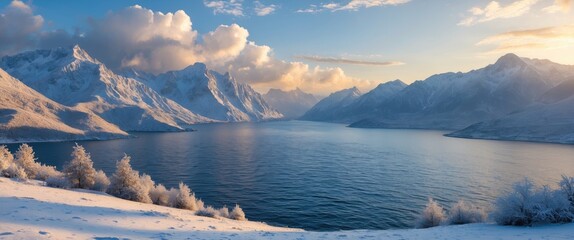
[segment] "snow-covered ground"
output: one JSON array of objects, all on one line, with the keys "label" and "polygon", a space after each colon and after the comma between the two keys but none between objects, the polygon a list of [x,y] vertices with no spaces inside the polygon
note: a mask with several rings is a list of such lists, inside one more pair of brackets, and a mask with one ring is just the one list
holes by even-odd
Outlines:
[{"label": "snow-covered ground", "polygon": [[31,181],[24,183],[5,178],[0,178],[0,239],[161,239],[572,239],[574,235],[574,224],[550,225],[531,227],[508,227],[491,224],[473,224],[457,226],[448,226],[425,229],[417,229],[366,231],[312,232],[296,229],[275,227],[256,222],[209,218],[196,216],[190,211],[128,201],[109,196],[101,193],[76,190],[74,191],[43,187],[39,182]]}]

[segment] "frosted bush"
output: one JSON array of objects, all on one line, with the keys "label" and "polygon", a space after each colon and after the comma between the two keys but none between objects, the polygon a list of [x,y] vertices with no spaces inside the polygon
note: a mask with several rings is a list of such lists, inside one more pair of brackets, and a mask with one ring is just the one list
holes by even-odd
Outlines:
[{"label": "frosted bush", "polygon": [[170,206],[169,201],[169,196],[170,196],[169,192],[165,187],[165,186],[161,184],[157,184],[159,185],[153,187],[149,192],[150,198],[151,199],[153,204],[164,206]]},{"label": "frosted bush", "polygon": [[33,150],[30,146],[26,144],[21,144],[15,155],[15,163],[19,165],[26,173],[27,177],[33,179],[35,178],[38,171],[39,166],[40,165],[35,162],[36,161],[35,154]]},{"label": "frosted bush", "polygon": [[96,171],[93,167],[93,163],[91,159],[90,154],[86,152],[82,146],[76,144],[73,149],[73,151],[71,154],[72,160],[66,164],[63,171],[65,175],[69,180],[73,188],[80,188],[89,189],[93,187],[95,180]]},{"label": "frosted bush", "polygon": [[4,177],[21,179],[23,180],[28,179],[27,173],[25,172],[24,168],[21,167],[15,163],[11,163],[8,167],[8,168],[3,171],[2,173],[4,176]]},{"label": "frosted bush", "polygon": [[429,198],[429,201],[426,206],[418,220],[416,224],[417,228],[428,228],[438,226],[445,220],[445,216],[444,209],[435,201],[431,198]]},{"label": "frosted bush", "polygon": [[42,165],[44,164],[40,165],[38,165],[38,171],[36,175],[36,179],[39,180],[44,181],[52,177],[62,177],[63,174],[61,172],[57,171],[55,167],[53,166]]},{"label": "frosted bush", "polygon": [[451,208],[449,212],[447,220],[449,224],[461,224],[478,223],[486,221],[486,213],[482,210],[476,207],[471,204],[467,203],[461,200],[454,204]]},{"label": "frosted bush", "polygon": [[565,194],[561,191],[554,191],[547,186],[543,186],[542,189],[538,190],[534,195],[534,199],[532,207],[533,209],[533,216],[532,223],[558,223],[571,222],[574,218],[573,214],[570,207],[570,202]]},{"label": "frosted bush", "polygon": [[232,219],[240,221],[245,221],[247,220],[245,214],[242,209],[241,209],[239,205],[236,204],[236,205],[233,209],[229,215],[229,218]]},{"label": "frosted bush", "polygon": [[562,179],[559,184],[562,192],[566,196],[569,201],[571,205],[571,211],[574,212],[574,177],[569,177],[565,175],[562,175]]},{"label": "frosted bush", "polygon": [[0,148],[0,173],[6,169],[13,163],[14,159],[13,155],[11,153],[7,147],[3,145],[1,145]]},{"label": "frosted bush", "polygon": [[102,192],[106,192],[110,184],[110,180],[102,170],[98,170],[100,171],[97,171],[94,177],[94,185],[89,189]]},{"label": "frosted bush", "polygon": [[207,207],[197,210],[195,214],[198,216],[210,217],[215,218],[219,217],[220,211],[210,206],[207,206]]},{"label": "frosted bush", "polygon": [[140,182],[145,191],[149,194],[150,191],[154,188],[155,184],[155,183],[148,174],[142,174],[144,175],[140,176]]},{"label": "frosted bush", "polygon": [[196,204],[198,209],[202,209],[205,208],[205,204],[204,203],[201,199],[197,199]]},{"label": "frosted bush", "polygon": [[62,176],[58,177],[50,177],[46,179],[46,186],[56,188],[68,189],[71,185],[68,179]]},{"label": "frosted bush", "polygon": [[571,222],[574,218],[570,202],[567,195],[563,189],[559,190],[552,190],[547,185],[537,190],[531,180],[525,179],[525,180],[515,184],[511,193],[502,196],[497,199],[494,212],[492,214],[493,218],[498,224],[505,225],[531,225],[535,223],[556,223]]},{"label": "frosted bush", "polygon": [[175,198],[175,200],[173,206],[177,208],[190,210],[194,211],[198,210],[195,197],[192,193],[190,188],[182,182],[180,182],[179,186],[179,190]]},{"label": "frosted bush", "polygon": [[141,184],[140,179],[139,173],[131,168],[130,161],[130,156],[125,155],[121,160],[117,162],[116,167],[116,171],[111,179],[111,183],[109,187],[107,192],[112,195],[123,199],[135,201],[145,203],[152,203],[148,192],[146,192],[146,188]]},{"label": "frosted bush", "polygon": [[229,210],[226,206],[223,206],[223,207],[219,209],[219,216],[226,218],[229,218],[230,215]]},{"label": "frosted bush", "polygon": [[494,219],[498,224],[505,225],[529,225],[531,224],[535,213],[533,208],[534,204],[534,184],[529,179],[525,179],[522,181],[514,184],[512,192],[497,198],[494,211],[491,213]]}]

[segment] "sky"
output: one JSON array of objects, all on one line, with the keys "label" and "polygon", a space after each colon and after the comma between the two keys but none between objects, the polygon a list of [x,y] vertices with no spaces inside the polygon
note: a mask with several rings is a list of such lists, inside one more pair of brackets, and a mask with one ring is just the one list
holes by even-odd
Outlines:
[{"label": "sky", "polygon": [[515,53],[523,57],[548,59],[563,64],[574,64],[574,0],[501,0],[497,1],[469,0],[335,0],[328,1],[304,0],[261,0],[257,1],[239,0],[147,0],[143,1],[123,0],[86,1],[70,0],[40,0],[26,1],[0,0],[0,55],[12,55],[22,51],[42,48],[69,47],[78,44],[115,71],[132,68],[157,74],[168,71],[182,69],[196,62],[203,62],[214,70],[231,73],[238,81],[248,83],[261,93],[272,87],[288,90],[297,88],[320,95],[355,86],[366,92],[381,83],[397,79],[410,83],[443,72],[467,71],[487,66],[506,53]]}]

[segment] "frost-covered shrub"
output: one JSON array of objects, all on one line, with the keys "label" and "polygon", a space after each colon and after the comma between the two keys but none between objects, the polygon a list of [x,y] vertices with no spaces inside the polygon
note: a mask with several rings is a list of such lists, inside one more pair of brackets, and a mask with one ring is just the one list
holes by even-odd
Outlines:
[{"label": "frost-covered shrub", "polygon": [[197,199],[196,204],[198,209],[202,209],[205,208],[205,204],[204,203],[201,199]]},{"label": "frost-covered shrub", "polygon": [[68,179],[62,176],[58,177],[50,177],[46,179],[46,186],[56,188],[68,189],[72,186],[71,185]]},{"label": "frost-covered shrub", "polygon": [[247,220],[245,214],[238,204],[236,204],[236,205],[233,209],[229,215],[229,218],[232,219],[240,221],[245,221]]},{"label": "frost-covered shrub", "polygon": [[530,225],[532,222],[535,214],[533,209],[534,203],[534,184],[528,179],[524,179],[524,180],[514,184],[512,192],[511,192],[498,198],[495,203],[495,209],[491,214],[493,218],[498,224],[505,225]]},{"label": "frost-covered shrub", "polygon": [[55,167],[53,166],[44,165],[42,164],[43,165],[38,165],[38,171],[36,175],[36,179],[38,180],[45,181],[49,178],[62,177],[63,174],[61,172],[57,171]]},{"label": "frost-covered shrub", "polygon": [[81,188],[88,189],[93,187],[95,180],[96,171],[93,167],[93,163],[91,159],[90,154],[86,152],[83,146],[77,145],[73,147],[73,151],[71,155],[72,160],[65,165],[63,172],[70,182],[73,188]]},{"label": "frost-covered shrub", "polygon": [[180,182],[179,187],[177,194],[173,203],[173,207],[177,208],[190,210],[194,211],[198,210],[195,197],[192,193],[190,188],[185,184],[182,182]]},{"label": "frost-covered shrub", "polygon": [[154,188],[155,184],[155,183],[148,174],[142,174],[144,175],[140,176],[140,182],[142,186],[148,194],[149,196],[149,192]]},{"label": "frost-covered shrub", "polygon": [[565,175],[562,175],[562,179],[559,184],[562,192],[567,198],[570,202],[572,208],[573,208],[571,211],[573,211],[574,213],[574,177],[569,177]]},{"label": "frost-covered shrub", "polygon": [[210,217],[215,218],[219,217],[220,211],[210,206],[207,206],[207,207],[197,210],[195,214],[198,216]]},{"label": "frost-covered shrub", "polygon": [[435,201],[431,198],[429,198],[429,201],[426,206],[418,220],[416,224],[417,228],[428,228],[438,226],[445,220],[445,216],[444,209]]},{"label": "frost-covered shrub", "polygon": [[571,213],[570,202],[567,196],[561,191],[555,191],[551,189],[547,186],[543,186],[540,190],[536,191],[532,207],[534,215],[532,221],[534,223],[560,223],[571,222],[574,218],[572,211]]},{"label": "frost-covered shrub", "polygon": [[220,217],[229,218],[230,215],[229,210],[226,206],[223,206],[223,207],[219,209],[219,215]]},{"label": "frost-covered shrub", "polygon": [[159,185],[153,187],[149,192],[150,198],[151,199],[153,204],[164,206],[170,206],[169,202],[170,194],[168,190],[166,189],[164,185],[160,184],[157,184]]},{"label": "frost-covered shrub", "polygon": [[9,167],[2,172],[2,173],[4,176],[5,177],[11,178],[24,179],[22,180],[28,179],[28,176],[24,169],[17,164],[16,163],[12,163],[8,166]]},{"label": "frost-covered shrub", "polygon": [[111,183],[109,187],[107,192],[112,195],[123,199],[135,201],[145,203],[152,203],[148,193],[145,188],[141,183],[139,173],[131,168],[130,161],[130,156],[125,155],[121,160],[117,162],[116,167],[116,171],[111,179]]},{"label": "frost-covered shrub", "polygon": [[26,144],[21,144],[15,155],[15,163],[19,165],[26,173],[27,177],[33,179],[35,178],[38,171],[39,166],[40,165],[34,161],[36,161],[35,154],[32,147]]},{"label": "frost-covered shrub", "polygon": [[3,145],[1,145],[0,148],[0,173],[1,173],[10,166],[13,162],[14,158],[13,156],[7,147]]},{"label": "frost-covered shrub", "polygon": [[571,222],[574,218],[573,212],[571,210],[571,204],[563,189],[557,191],[550,189],[547,185],[538,190],[528,178],[515,184],[511,193],[502,196],[498,198],[495,205],[495,209],[492,215],[494,219],[498,224],[505,225],[515,225],[520,226],[527,225],[531,225],[535,223],[554,223]]},{"label": "frost-covered shrub", "polygon": [[94,185],[89,189],[102,192],[106,192],[110,184],[110,181],[106,175],[102,170],[98,170],[100,171],[97,171],[94,177]]},{"label": "frost-covered shrub", "polygon": [[482,210],[478,208],[471,204],[467,203],[460,199],[457,203],[453,205],[449,211],[447,222],[450,224],[461,224],[478,223],[486,221],[486,213]]}]

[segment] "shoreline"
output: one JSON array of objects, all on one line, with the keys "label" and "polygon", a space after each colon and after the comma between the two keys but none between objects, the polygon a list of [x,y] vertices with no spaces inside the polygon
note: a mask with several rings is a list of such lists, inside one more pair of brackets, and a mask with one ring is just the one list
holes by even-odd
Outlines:
[{"label": "shoreline", "polygon": [[558,224],[527,227],[500,226],[490,223],[443,226],[425,229],[367,230],[338,231],[334,232],[311,232],[300,229],[271,226],[260,222],[227,220],[197,216],[191,211],[129,201],[113,197],[103,193],[85,190],[66,190],[42,186],[40,181],[19,182],[8,178],[0,178],[0,239],[43,239],[54,238],[95,239],[99,238],[112,239],[128,238],[133,239],[264,239],[432,239],[518,239],[531,238],[535,239],[548,238],[566,239],[574,235],[574,224]]}]

